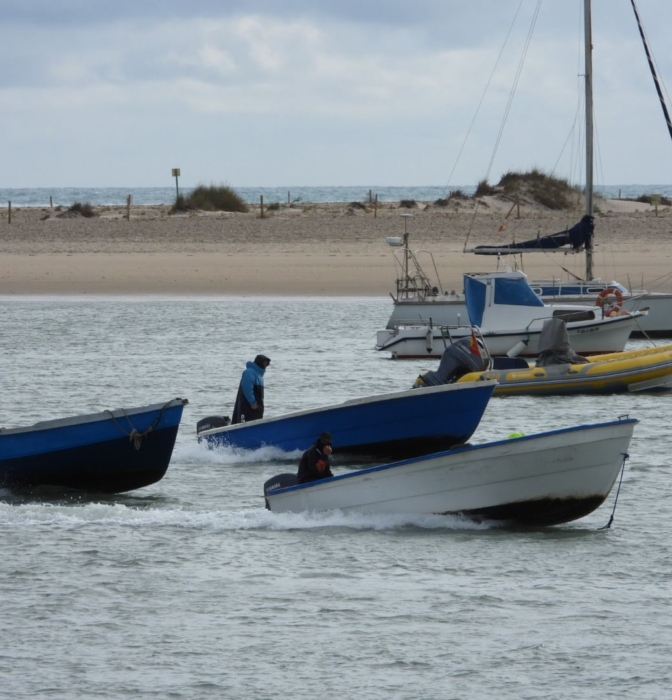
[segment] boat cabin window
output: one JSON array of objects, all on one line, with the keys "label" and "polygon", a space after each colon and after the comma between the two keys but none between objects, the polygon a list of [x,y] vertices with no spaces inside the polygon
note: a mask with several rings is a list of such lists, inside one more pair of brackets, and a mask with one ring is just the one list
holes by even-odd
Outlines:
[{"label": "boat cabin window", "polygon": [[560,318],[568,322],[587,321],[596,319],[594,311],[590,310],[582,311],[556,310],[552,313],[554,318]]},{"label": "boat cabin window", "polygon": [[598,294],[604,290],[606,288],[603,286],[601,287],[593,287],[587,288],[585,289],[585,293],[590,294],[594,294],[592,293]]}]

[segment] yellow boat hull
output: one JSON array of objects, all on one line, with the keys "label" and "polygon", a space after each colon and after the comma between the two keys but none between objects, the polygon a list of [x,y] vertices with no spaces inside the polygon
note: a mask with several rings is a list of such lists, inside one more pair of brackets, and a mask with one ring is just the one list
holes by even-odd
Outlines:
[{"label": "yellow boat hull", "polygon": [[663,346],[590,357],[589,364],[558,365],[525,369],[494,370],[478,373],[470,373],[460,378],[458,382],[475,381],[482,379],[495,379],[499,382],[494,392],[494,396],[531,395],[606,394],[672,388],[672,344]]}]

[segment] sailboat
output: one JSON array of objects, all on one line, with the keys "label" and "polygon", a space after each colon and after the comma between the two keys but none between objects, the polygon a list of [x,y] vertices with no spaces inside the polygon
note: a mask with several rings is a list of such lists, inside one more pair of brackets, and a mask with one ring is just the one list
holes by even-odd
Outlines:
[{"label": "sailboat", "polygon": [[[529,285],[547,304],[608,304],[630,312],[646,309],[648,313],[633,328],[631,337],[672,337],[672,293],[632,290],[617,282],[595,279],[593,271],[593,140],[592,39],[591,1],[584,0],[586,152],[586,191],[585,214],[579,223],[568,230],[526,241],[499,246],[479,246],[463,251],[481,255],[497,255],[499,260],[502,256],[538,252],[585,252],[585,279],[564,283],[558,279],[532,280]],[[406,233],[403,237],[388,237],[387,244],[401,246],[401,274],[396,283],[396,296],[392,295],[394,307],[386,328],[393,329],[412,324],[426,324],[430,326],[449,326],[469,323],[464,295],[444,291],[437,275],[434,283],[423,269],[416,253],[411,250]],[[672,122],[667,112],[634,2],[635,13],[668,126],[672,136]]]}]

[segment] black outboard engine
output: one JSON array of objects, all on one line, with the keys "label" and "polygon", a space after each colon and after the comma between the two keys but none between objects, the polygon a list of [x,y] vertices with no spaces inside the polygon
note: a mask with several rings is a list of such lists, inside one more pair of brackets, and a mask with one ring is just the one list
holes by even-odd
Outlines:
[{"label": "black outboard engine", "polygon": [[437,370],[428,372],[420,376],[416,382],[416,386],[437,386],[454,382],[466,374],[473,372],[478,372],[486,370],[486,363],[479,352],[472,351],[472,338],[463,338],[448,346],[444,352]]},{"label": "black outboard engine", "polygon": [[225,427],[231,424],[231,418],[228,416],[211,416],[198,421],[196,430],[197,434],[214,428]]},{"label": "black outboard engine", "polygon": [[[269,492],[284,488],[298,484],[298,478],[296,473],[282,473],[271,478],[264,483],[264,496],[266,496]],[[269,501],[265,499],[266,507],[270,511]]]}]

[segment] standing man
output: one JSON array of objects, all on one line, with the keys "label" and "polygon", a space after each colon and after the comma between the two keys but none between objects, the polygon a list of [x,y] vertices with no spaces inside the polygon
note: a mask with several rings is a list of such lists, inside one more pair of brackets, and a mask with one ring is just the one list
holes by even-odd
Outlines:
[{"label": "standing man", "polygon": [[331,470],[332,438],[330,432],[322,432],[319,436],[315,444],[303,453],[299,465],[297,477],[299,484],[320,480],[326,478],[333,477]]},{"label": "standing man", "polygon": [[251,421],[263,418],[264,410],[264,374],[271,361],[266,355],[256,355],[254,362],[246,362],[246,368],[242,374],[233,412],[232,424]]}]

